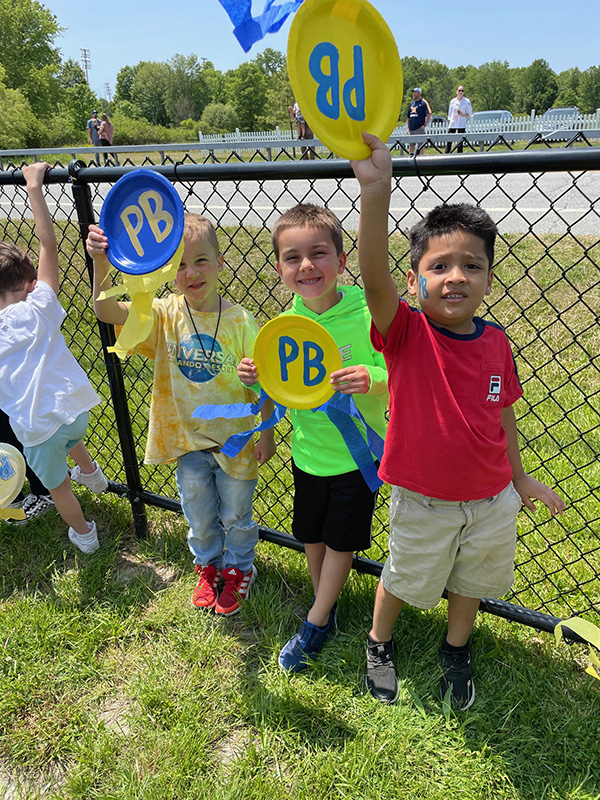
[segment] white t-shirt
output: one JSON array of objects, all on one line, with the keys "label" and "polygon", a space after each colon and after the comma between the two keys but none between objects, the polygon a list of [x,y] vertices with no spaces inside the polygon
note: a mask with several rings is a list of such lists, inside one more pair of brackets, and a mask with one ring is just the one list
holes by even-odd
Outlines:
[{"label": "white t-shirt", "polygon": [[29,447],[39,445],[46,441],[64,424],[70,424],[81,414],[96,406],[101,401],[83,370],[68,349],[60,328],[66,313],[48,284],[38,281],[34,289],[23,301],[12,304],[0,310],[0,407],[8,415],[15,434],[22,444]]},{"label": "white t-shirt", "polygon": [[[464,96],[460,100],[456,97],[450,101],[448,116],[449,127],[465,129],[468,117],[463,115],[472,116],[472,106],[470,100]],[[459,109],[462,113],[462,115],[458,114]]]}]

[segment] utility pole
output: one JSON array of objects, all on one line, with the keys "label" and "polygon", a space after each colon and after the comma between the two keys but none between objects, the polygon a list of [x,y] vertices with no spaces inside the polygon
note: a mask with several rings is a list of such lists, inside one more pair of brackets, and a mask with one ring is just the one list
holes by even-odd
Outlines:
[{"label": "utility pole", "polygon": [[91,67],[90,53],[89,49],[85,48],[81,48],[81,62],[86,74],[86,81],[89,86],[89,80],[88,71]]},{"label": "utility pole", "polygon": [[106,96],[108,100],[109,103],[111,103],[111,92],[110,85],[107,81],[107,83],[105,83],[105,88]]}]

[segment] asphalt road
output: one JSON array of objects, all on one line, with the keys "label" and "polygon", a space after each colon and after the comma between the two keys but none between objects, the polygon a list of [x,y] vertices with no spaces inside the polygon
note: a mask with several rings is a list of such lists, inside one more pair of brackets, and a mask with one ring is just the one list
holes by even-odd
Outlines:
[{"label": "asphalt road", "polygon": [[[547,233],[600,234],[600,172],[469,176],[463,180],[457,176],[438,176],[431,178],[406,177],[398,179],[392,195],[390,229],[410,227],[432,208],[442,202],[459,202],[478,203],[487,210],[504,233],[525,233],[533,229],[537,234]],[[226,180],[217,184],[205,181],[178,186],[187,210],[207,214],[222,225],[271,226],[280,213],[301,200],[326,205],[342,219],[345,230],[358,230],[359,191],[356,180],[337,181],[325,179],[314,181],[246,181],[235,184]],[[0,187],[0,217],[27,216],[23,189],[10,186]],[[51,189],[47,199],[52,214],[56,219],[75,218],[69,187],[60,188],[55,185]],[[94,207],[98,217],[108,187],[104,184],[94,195]]]}]

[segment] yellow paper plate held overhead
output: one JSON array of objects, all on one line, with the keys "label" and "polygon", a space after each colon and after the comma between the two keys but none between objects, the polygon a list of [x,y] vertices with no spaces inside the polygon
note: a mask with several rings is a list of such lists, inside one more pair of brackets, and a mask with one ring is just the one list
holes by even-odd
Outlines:
[{"label": "yellow paper plate held overhead", "polygon": [[260,331],[255,341],[253,352],[253,359],[256,365],[261,386],[273,400],[288,407],[296,409],[312,409],[320,406],[333,396],[334,390],[330,383],[330,374],[343,366],[339,350],[333,338],[321,325],[308,318],[296,315],[285,315],[268,322]]},{"label": "yellow paper plate held overhead", "polygon": [[393,35],[380,13],[366,0],[304,0],[293,20],[288,37],[287,59],[290,82],[300,109],[317,138],[337,155],[350,159],[364,159],[370,155],[370,148],[361,140],[363,130],[376,135],[384,142],[389,138],[397,122],[403,98],[403,83],[401,62]]}]

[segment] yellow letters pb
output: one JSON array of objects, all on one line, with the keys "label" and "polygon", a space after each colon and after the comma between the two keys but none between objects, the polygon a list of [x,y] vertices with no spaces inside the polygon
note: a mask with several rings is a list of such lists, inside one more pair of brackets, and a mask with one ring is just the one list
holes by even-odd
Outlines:
[{"label": "yellow letters pb", "polygon": [[[167,238],[173,228],[174,222],[172,215],[163,209],[163,203],[162,196],[157,191],[149,190],[140,195],[138,201],[151,227],[153,233],[157,242],[160,243]],[[159,223],[164,223],[164,228],[161,232]],[[151,208],[150,202],[154,201],[154,212]]]}]

